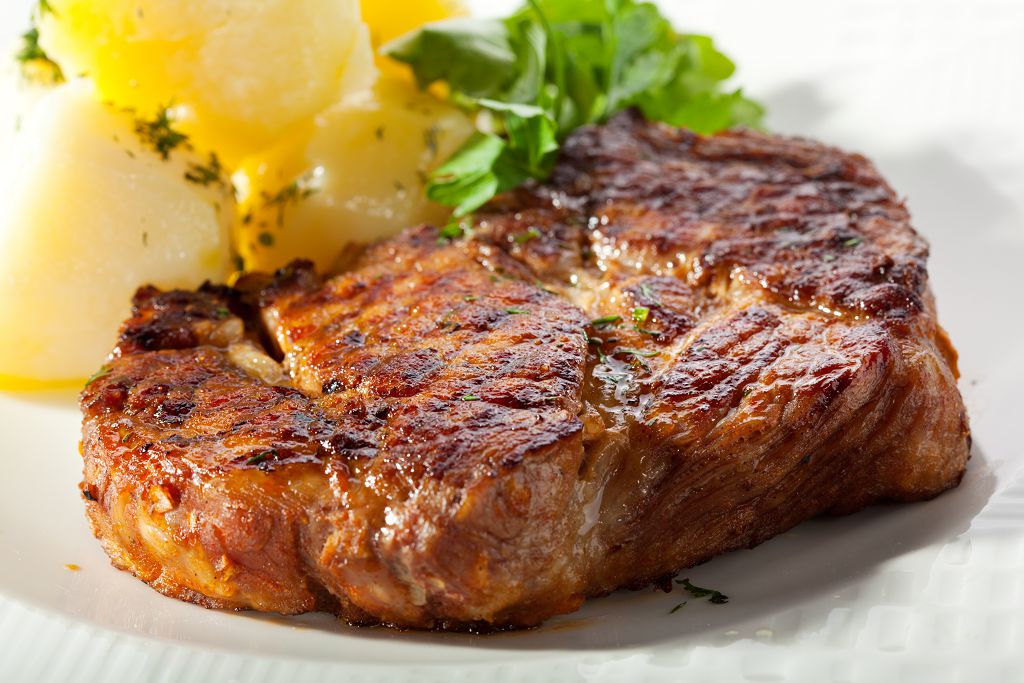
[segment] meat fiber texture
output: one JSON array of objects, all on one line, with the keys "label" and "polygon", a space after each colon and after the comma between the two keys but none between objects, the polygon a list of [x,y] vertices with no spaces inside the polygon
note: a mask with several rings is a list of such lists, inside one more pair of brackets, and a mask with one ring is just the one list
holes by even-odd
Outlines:
[{"label": "meat fiber texture", "polygon": [[570,137],[551,180],[504,195],[476,215],[466,235],[453,240],[422,226],[365,250],[340,274],[324,279],[300,261],[272,275],[249,275],[233,287],[207,285],[195,292],[140,289],[110,362],[82,393],[85,496],[89,522],[115,564],[168,595],[212,607],[296,613],[326,609],[350,621],[417,628],[475,630],[528,627],[622,587],[643,587],[728,550],[753,546],[817,514],[851,512],[874,502],[926,500],[959,483],[969,454],[969,427],[956,382],[956,354],[938,323],[926,273],[927,244],[910,226],[907,210],[867,160],[814,142],[746,131],[700,136],[623,114],[604,126],[583,128]]}]

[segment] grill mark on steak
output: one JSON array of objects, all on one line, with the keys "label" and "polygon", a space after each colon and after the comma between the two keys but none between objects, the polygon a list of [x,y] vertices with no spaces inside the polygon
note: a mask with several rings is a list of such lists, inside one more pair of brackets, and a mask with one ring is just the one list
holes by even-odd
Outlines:
[{"label": "grill mark on steak", "polygon": [[[583,128],[569,139],[550,187],[521,189],[514,200],[497,203],[485,219],[514,225],[499,229],[499,239],[521,233],[531,217],[543,212],[544,200],[579,208],[575,215],[563,208],[551,211],[559,231],[580,231],[584,237],[581,248],[599,256],[591,268],[602,272],[629,264],[640,270],[705,283],[708,275],[738,267],[782,301],[824,310],[902,319],[921,311],[928,246],[914,231],[900,228],[910,222],[906,209],[864,158],[797,139],[782,140],[752,133],[703,138],[690,132],[642,122],[637,113],[627,113],[604,126]],[[523,247],[534,255],[532,265],[552,263],[551,245],[532,240]],[[509,216],[509,203],[530,207]]]},{"label": "grill mark on steak", "polygon": [[726,550],[754,545],[817,513],[851,511],[878,500],[924,500],[959,482],[968,453],[970,432],[955,381],[955,354],[937,324],[927,283],[925,242],[912,230],[906,210],[867,160],[810,141],[744,132],[702,137],[626,114],[600,127],[582,128],[569,138],[549,184],[531,184],[498,198],[476,216],[470,238],[450,242],[424,226],[350,255],[345,273],[324,280],[302,261],[269,275],[248,275],[231,288],[206,285],[195,293],[141,289],[106,374],[82,392],[86,506],[94,530],[115,563],[167,594],[211,606],[298,612],[327,608],[354,623],[478,630],[531,625],[623,586],[644,586]]}]

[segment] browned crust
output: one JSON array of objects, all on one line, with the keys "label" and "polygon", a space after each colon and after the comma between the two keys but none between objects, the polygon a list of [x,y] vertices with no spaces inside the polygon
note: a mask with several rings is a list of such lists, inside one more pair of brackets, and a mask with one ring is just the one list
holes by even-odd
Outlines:
[{"label": "browned crust", "polygon": [[85,494],[91,524],[115,563],[168,595],[210,606],[294,612],[328,609],[355,623],[381,622],[400,627],[482,630],[533,625],[619,587],[644,585],[730,549],[754,545],[817,513],[851,511],[878,500],[924,500],[959,482],[969,452],[969,429],[955,381],[955,353],[936,321],[925,268],[928,247],[911,227],[904,207],[866,159],[807,141],[743,132],[702,137],[628,116],[572,135],[549,185],[529,186],[499,199],[477,217],[471,238],[451,242],[422,227],[368,249],[345,274],[324,281],[301,262],[270,276],[249,276],[233,288],[206,286],[194,293],[141,289],[106,374],[90,384],[82,394]]}]

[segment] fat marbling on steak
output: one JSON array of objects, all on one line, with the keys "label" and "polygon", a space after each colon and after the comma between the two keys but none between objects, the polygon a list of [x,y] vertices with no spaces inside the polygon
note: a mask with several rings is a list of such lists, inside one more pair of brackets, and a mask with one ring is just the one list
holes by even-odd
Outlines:
[{"label": "fat marbling on steak", "polygon": [[169,595],[208,606],[296,613],[326,609],[354,622],[422,628],[480,629],[530,626],[621,587],[641,587],[728,550],[753,546],[814,515],[853,511],[873,502],[925,500],[959,483],[969,454],[969,429],[956,382],[955,353],[937,321],[926,272],[927,245],[910,226],[906,209],[867,160],[809,141],[750,132],[700,136],[628,115],[572,134],[550,182],[507,193],[476,215],[470,235],[452,241],[423,226],[371,247],[341,274],[324,280],[300,261],[271,276],[248,275],[233,288],[207,285],[196,292],[140,290],[107,369],[82,392],[85,499],[92,527],[115,564]]}]

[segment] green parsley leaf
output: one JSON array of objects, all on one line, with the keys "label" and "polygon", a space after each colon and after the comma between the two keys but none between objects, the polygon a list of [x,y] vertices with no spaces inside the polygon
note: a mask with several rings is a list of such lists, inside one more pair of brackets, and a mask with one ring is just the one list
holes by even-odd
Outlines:
[{"label": "green parsley leaf", "polygon": [[856,237],[850,238],[844,241],[841,245],[845,248],[852,248],[862,244],[864,240],[863,237],[857,236]]},{"label": "green parsley leaf", "polygon": [[600,123],[626,108],[637,106],[647,118],[708,133],[740,125],[759,126],[764,110],[737,90],[723,86],[736,69],[709,37],[678,32],[653,3],[640,0],[528,0],[524,6],[503,20],[462,18],[429,24],[382,47],[383,54],[410,66],[422,89],[436,82],[446,83],[449,100],[471,113],[482,113],[480,130],[426,179],[427,197],[453,208],[457,218],[475,210],[497,195],[530,179],[545,180],[550,173],[561,143],[575,129],[588,123]]},{"label": "green parsley leaf", "polygon": [[445,205],[454,207],[453,215],[457,218],[465,215],[480,207],[496,194],[516,187],[529,177],[528,173],[517,165],[507,152],[509,143],[498,135],[476,132],[452,156],[432,173],[426,187],[426,195],[432,200]]},{"label": "green parsley leaf", "polygon": [[687,602],[683,601],[684,602],[679,603],[672,608],[669,612],[669,614],[673,614],[678,611],[685,606],[686,606]]},{"label": "green parsley leaf", "polygon": [[461,397],[462,402],[463,401],[477,401],[481,400],[480,397],[470,394],[466,394]]},{"label": "green parsley leaf", "polygon": [[455,223],[451,223],[438,230],[439,241],[443,242],[446,240],[454,240],[462,237],[464,233],[462,227]]},{"label": "green parsley leaf", "polygon": [[527,314],[530,312],[526,309],[514,307],[505,308],[505,312],[509,314]]},{"label": "green parsley leaf", "polygon": [[422,87],[437,81],[447,81],[453,89],[468,97],[485,97],[499,94],[514,80],[518,72],[517,56],[505,24],[499,20],[459,18],[443,22],[428,24],[418,31],[398,38],[383,48],[384,53],[396,60],[412,66],[414,75]]},{"label": "green parsley leaf", "polygon": [[632,318],[634,322],[638,325],[642,324],[647,320],[649,313],[649,309],[645,307],[637,307],[632,310]]}]

